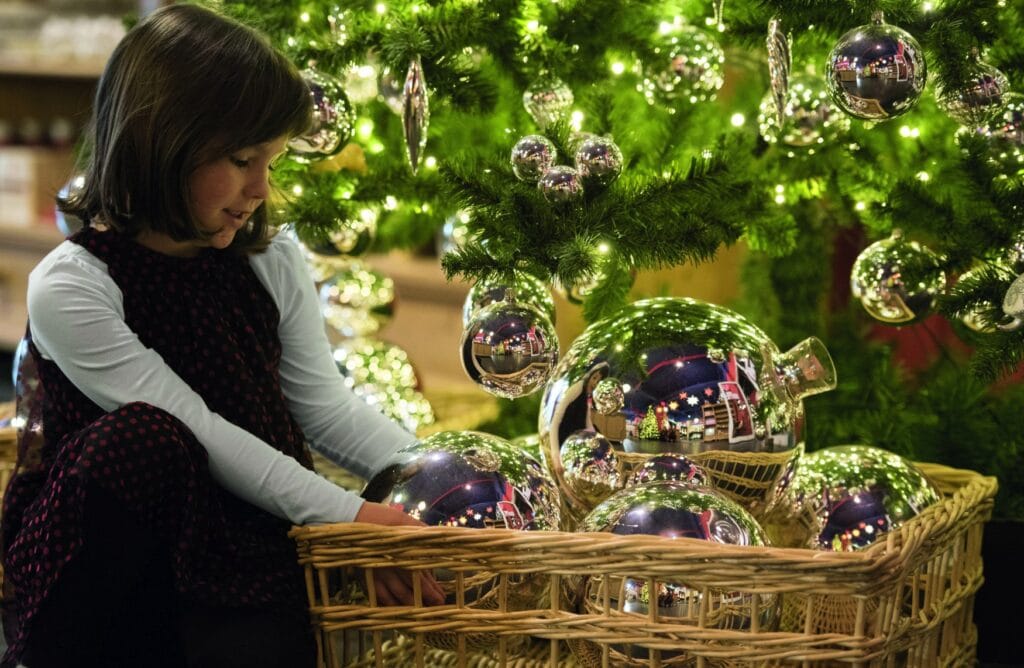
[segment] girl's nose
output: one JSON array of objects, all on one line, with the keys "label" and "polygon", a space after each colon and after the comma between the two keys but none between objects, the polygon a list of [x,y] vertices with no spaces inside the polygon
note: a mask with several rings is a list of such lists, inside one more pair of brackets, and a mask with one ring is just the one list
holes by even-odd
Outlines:
[{"label": "girl's nose", "polygon": [[269,170],[262,170],[256,177],[252,179],[246,184],[245,193],[246,196],[254,199],[266,200],[269,195]]}]

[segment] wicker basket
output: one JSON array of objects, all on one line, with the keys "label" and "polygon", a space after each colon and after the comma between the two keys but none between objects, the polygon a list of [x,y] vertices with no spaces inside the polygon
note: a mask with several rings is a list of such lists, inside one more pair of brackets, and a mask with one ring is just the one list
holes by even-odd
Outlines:
[{"label": "wicker basket", "polygon": [[[521,668],[548,666],[831,666],[964,666],[972,663],[978,638],[972,620],[973,596],[982,583],[981,545],[983,525],[991,513],[997,481],[972,472],[923,463],[920,468],[940,486],[944,499],[863,552],[837,553],[792,549],[723,546],[690,539],[454,528],[383,527],[358,523],[296,528],[292,531],[304,569],[322,666],[507,666]],[[624,577],[649,579],[652,592],[657,581],[684,582],[708,601],[713,590],[741,593],[752,609],[748,618],[757,620],[766,602],[779,602],[778,631],[753,626],[739,631],[716,628],[710,603],[693,606],[691,618],[659,617],[656,605],[645,615],[621,611],[607,593],[570,606],[561,586],[583,577],[598,578],[613,584]],[[375,568],[393,566],[449,572],[453,604],[437,607],[381,607],[351,594],[360,578],[370,579]],[[497,605],[464,604],[469,582],[492,578]],[[529,607],[510,605],[508,593],[528,580],[536,591],[540,579],[546,597]],[[485,651],[472,651],[479,643],[466,640],[483,636],[493,642]]]}]

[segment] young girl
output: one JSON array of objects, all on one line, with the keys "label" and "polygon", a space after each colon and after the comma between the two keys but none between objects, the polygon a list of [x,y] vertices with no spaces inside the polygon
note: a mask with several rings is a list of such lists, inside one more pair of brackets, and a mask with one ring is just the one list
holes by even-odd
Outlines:
[{"label": "young girl", "polygon": [[[62,208],[88,222],[84,228],[49,254],[29,276],[30,349],[43,388],[43,442],[22,445],[16,474],[5,496],[2,533],[6,585],[4,630],[9,643],[3,666],[232,666],[293,668],[312,665],[315,658],[302,576],[287,532],[293,524],[351,521],[416,525],[402,512],[364,501],[314,474],[306,442],[348,469],[367,477],[414,438],[350,393],[333,363],[314,289],[298,249],[268,228],[265,203],[272,163],[307,126],[312,115],[309,92],[293,65],[252,30],[196,5],[173,5],[157,10],[130,31],[114,52],[98,85],[84,189]],[[386,604],[412,603],[410,574],[400,571],[377,572],[377,595]],[[424,575],[424,601],[431,604],[444,601],[436,582]]]}]

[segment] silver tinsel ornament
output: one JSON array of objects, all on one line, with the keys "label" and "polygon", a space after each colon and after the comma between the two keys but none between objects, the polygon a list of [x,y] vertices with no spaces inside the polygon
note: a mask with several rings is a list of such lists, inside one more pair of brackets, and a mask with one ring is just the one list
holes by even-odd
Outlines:
[{"label": "silver tinsel ornament", "polygon": [[[777,127],[782,127],[784,123],[789,89],[789,77],[792,61],[790,46],[791,35],[783,30],[781,20],[776,17],[769,21],[766,39],[770,84],[770,97]],[[762,112],[767,113],[764,102],[761,104]]]},{"label": "silver tinsel ornament", "polygon": [[557,165],[544,172],[537,183],[537,187],[547,201],[556,204],[573,202],[582,196],[583,188],[582,179],[576,169],[569,166]]},{"label": "silver tinsel ornament", "polygon": [[873,318],[887,324],[905,325],[919,321],[931,313],[937,297],[945,289],[946,281],[939,256],[926,247],[915,241],[907,241],[897,229],[891,237],[872,244],[858,255],[851,271],[851,292]]},{"label": "silver tinsel ornament", "polygon": [[559,345],[554,328],[547,316],[535,307],[521,303],[498,302],[479,310],[473,317],[463,333],[460,348],[463,368],[469,377],[483,389],[499,397],[513,399],[528,395],[539,390],[547,380],[558,359]]},{"label": "silver tinsel ornament", "polygon": [[321,310],[327,324],[339,338],[365,336],[375,333],[391,319],[394,312],[395,297],[394,280],[359,262],[350,262],[346,267],[340,268],[322,283],[319,290]]},{"label": "silver tinsel ornament", "polygon": [[850,115],[863,120],[882,121],[902,115],[916,104],[925,88],[927,73],[923,51],[914,37],[900,28],[884,23],[883,13],[877,10],[872,17],[872,22],[849,31],[841,37],[828,56],[826,78],[829,93],[837,106]]},{"label": "silver tinsel ornament", "polygon": [[536,183],[544,173],[553,166],[557,157],[557,151],[553,143],[544,136],[535,134],[526,136],[518,140],[512,149],[510,161],[515,176],[524,182]]},{"label": "silver tinsel ornament", "polygon": [[850,119],[833,104],[820,77],[809,74],[797,74],[790,78],[784,105],[783,122],[779,125],[776,107],[777,101],[773,90],[766,94],[760,105],[758,119],[761,135],[769,143],[779,143],[796,148],[811,147],[835,140],[850,128]]},{"label": "silver tinsel ornament", "polygon": [[556,76],[549,74],[544,74],[532,83],[523,94],[523,103],[526,110],[531,117],[542,130],[556,121],[567,118],[574,102],[574,97],[572,91],[566,83]]},{"label": "silver tinsel ornament", "polygon": [[619,177],[623,166],[623,157],[620,149],[612,140],[605,137],[591,136],[580,142],[575,152],[574,159],[576,170],[585,183],[607,186]]},{"label": "silver tinsel ornament", "polygon": [[524,272],[516,272],[511,281],[485,280],[476,282],[468,293],[463,305],[463,326],[467,328],[470,322],[479,310],[496,302],[523,303],[536,308],[547,317],[553,325],[556,321],[556,312],[553,298],[547,285],[535,276]]},{"label": "silver tinsel ornament", "polygon": [[940,87],[936,92],[937,103],[950,117],[964,125],[975,128],[984,126],[1000,115],[1004,108],[1006,94],[1009,92],[1009,83],[1005,75],[997,69],[979,60],[976,53],[970,65],[969,82],[964,87],[947,90]]},{"label": "silver tinsel ornament", "polygon": [[683,24],[668,26],[656,36],[654,51],[656,60],[639,64],[643,79],[638,88],[650,104],[661,103],[671,107],[680,102],[694,103],[714,98],[724,82],[723,69],[724,53],[712,35],[693,26]]},{"label": "silver tinsel ornament", "polygon": [[611,443],[605,438],[594,430],[579,430],[571,434],[563,441],[560,452],[560,459],[564,468],[564,484],[563,492],[570,495],[569,501],[593,507],[612,495],[619,487],[620,472],[616,453]]},{"label": "silver tinsel ornament", "polygon": [[417,57],[410,62],[403,89],[402,104],[402,122],[409,161],[413,174],[417,172],[421,158],[426,146],[429,117],[428,95],[420,58]]},{"label": "silver tinsel ornament", "polygon": [[309,132],[290,140],[288,144],[292,157],[301,162],[309,162],[333,156],[342,150],[354,135],[355,113],[340,81],[333,76],[309,67],[301,73],[308,87],[313,101],[312,122]]}]

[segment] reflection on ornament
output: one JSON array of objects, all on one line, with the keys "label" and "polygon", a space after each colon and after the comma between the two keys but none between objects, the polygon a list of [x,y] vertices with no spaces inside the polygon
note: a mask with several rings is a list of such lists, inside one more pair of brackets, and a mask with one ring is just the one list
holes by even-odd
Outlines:
[{"label": "reflection on ornament", "polygon": [[850,125],[849,117],[839,111],[832,103],[819,78],[809,74],[798,74],[791,77],[785,101],[782,127],[778,122],[775,96],[771,91],[764,97],[760,105],[758,119],[761,136],[769,143],[781,142],[787,146],[801,148],[830,142],[849,129]]},{"label": "reflection on ornament", "polygon": [[694,487],[710,485],[710,480],[704,470],[682,455],[672,454],[662,454],[650,458],[632,473],[628,485],[630,487],[654,481],[675,481],[687,484]]},{"label": "reflection on ornament", "polygon": [[607,416],[616,414],[622,409],[625,403],[625,395],[620,380],[613,378],[606,378],[599,380],[591,393],[591,397],[593,408],[598,414]]},{"label": "reflection on ornament", "polygon": [[301,162],[307,162],[331,156],[342,150],[352,137],[354,132],[355,115],[350,102],[340,82],[332,76],[311,68],[303,71],[302,76],[308,86],[313,103],[312,122],[309,132],[290,140],[288,145],[293,158]]},{"label": "reflection on ornament", "polygon": [[496,302],[517,302],[527,304],[536,308],[548,318],[553,325],[556,321],[554,301],[546,284],[531,274],[523,272],[516,272],[511,282],[496,280],[486,280],[475,283],[468,293],[463,306],[463,326],[467,327],[472,319],[479,310]]},{"label": "reflection on ornament", "polygon": [[968,82],[964,87],[950,90],[939,88],[936,93],[938,105],[953,119],[969,127],[981,127],[998,117],[1003,110],[1005,97],[1009,90],[1009,83],[1005,75],[997,69],[975,58],[970,67]]},{"label": "reflection on ornament", "polygon": [[640,65],[643,77],[638,87],[650,104],[664,103],[670,106],[679,101],[693,103],[714,98],[724,82],[722,71],[725,58],[722,49],[711,35],[691,25],[672,25],[666,31],[659,31],[654,49],[656,61]]},{"label": "reflection on ornament", "polygon": [[[780,127],[784,125],[786,116],[786,108],[788,104],[789,78],[792,61],[790,46],[792,39],[791,35],[783,30],[782,23],[779,18],[773,17],[768,24],[766,40],[770,81],[770,90],[769,94],[776,125]],[[762,113],[768,113],[764,108],[764,103],[762,103]]]},{"label": "reflection on ornament", "polygon": [[408,158],[413,174],[417,172],[421,158],[426,146],[429,121],[429,110],[427,90],[420,58],[416,57],[410,63],[406,77],[402,97],[402,122],[406,145]]},{"label": "reflection on ornament", "polygon": [[542,460],[542,456],[539,437],[536,433],[513,438],[511,441],[513,445],[522,449],[534,459],[540,463]]},{"label": "reflection on ornament", "polygon": [[373,334],[390,321],[393,315],[395,300],[394,280],[358,262],[352,262],[343,268],[339,268],[321,284],[319,292],[321,310],[327,324],[339,336],[347,338]]},{"label": "reflection on ornament", "polygon": [[[62,212],[59,207],[55,207],[55,212],[56,226],[65,237],[71,236],[83,227],[83,221],[75,215]],[[84,187],[86,177],[82,174],[76,174],[57,192],[57,202],[66,202],[80,195]]]},{"label": "reflection on ornament", "polygon": [[[833,446],[805,455],[801,460],[791,484],[782,497],[779,508],[772,510],[770,522],[786,523],[786,528],[779,534],[791,536],[793,547],[804,547],[829,551],[855,551],[866,547],[940,499],[938,491],[923,474],[904,458],[879,448],[861,445]],[[793,531],[797,527],[805,531],[802,535]]]},{"label": "reflection on ornament", "polygon": [[836,105],[849,115],[865,120],[882,121],[902,115],[915,105],[924,90],[927,76],[923,51],[914,37],[902,29],[884,23],[883,13],[877,10],[872,17],[872,22],[849,31],[841,37],[828,56],[826,79],[828,91]]},{"label": "reflection on ornament", "polygon": [[574,101],[574,97],[572,91],[566,83],[557,77],[549,74],[540,77],[529,86],[523,95],[523,103],[526,110],[537,125],[542,129],[559,120],[568,117]]},{"label": "reflection on ornament", "polygon": [[1006,316],[1005,320],[997,324],[998,329],[1005,331],[1015,331],[1024,326],[1024,273],[1013,281],[1004,296],[1002,308]]},{"label": "reflection on ornament", "polygon": [[[620,535],[653,535],[669,539],[688,538],[726,545],[767,546],[768,542],[763,530],[752,516],[740,506],[707,488],[698,488],[675,481],[659,481],[621,490],[594,509],[583,522],[581,531],[610,533]],[[577,590],[567,592],[566,597],[581,599],[583,613],[600,614],[607,606],[633,617],[648,618],[651,614],[651,602],[656,603],[658,616],[683,624],[697,624],[699,618],[703,628],[738,630],[750,629],[752,625],[753,594],[717,588],[706,589],[702,584],[673,581],[670,576],[652,582],[650,578],[589,575],[581,578],[566,578],[566,587]],[[761,594],[758,606],[758,629],[771,632],[779,622],[780,598],[773,594]],[[627,659],[646,659],[649,651],[638,646],[611,645],[609,658],[611,665],[649,665],[645,662],[633,664]],[[661,659],[669,659],[682,655],[662,650]]]},{"label": "reflection on ornament", "polygon": [[930,314],[936,299],[946,285],[945,274],[942,270],[940,258],[930,250],[917,242],[905,240],[897,229],[891,237],[868,246],[856,259],[851,272],[851,287],[853,296],[858,299],[872,317],[884,323],[904,325],[919,321]]},{"label": "reflection on ornament", "polygon": [[516,142],[512,150],[510,160],[515,176],[521,180],[532,183],[537,182],[546,171],[551,168],[557,158],[557,152],[553,143],[542,135],[527,135]]},{"label": "reflection on ornament", "polygon": [[561,445],[560,458],[564,471],[564,483],[563,492],[567,494],[572,503],[591,508],[612,495],[619,485],[619,474],[617,457],[611,443],[594,430],[579,430],[569,435]]},{"label": "reflection on ornament", "polygon": [[[17,346],[12,359],[12,383],[14,388],[15,414],[10,425],[16,429],[18,451],[22,453],[38,453],[43,444],[44,438],[43,426],[44,390],[39,377],[36,361],[30,350],[30,338],[26,335]],[[19,466],[31,465],[29,461],[19,461]]]},{"label": "reflection on ornament", "polygon": [[583,187],[580,176],[576,169],[572,167],[559,165],[548,169],[540,178],[537,183],[538,189],[548,202],[555,203],[568,203],[576,200],[582,195]]},{"label": "reflection on ornament", "polygon": [[553,326],[547,316],[535,307],[520,303],[498,302],[479,310],[464,331],[460,345],[463,368],[469,377],[483,389],[499,397],[514,399],[531,394],[542,387],[558,360],[559,346]]},{"label": "reflection on ornament", "polygon": [[435,240],[435,248],[437,256],[441,257],[450,252],[460,249],[468,239],[470,234],[469,228],[470,214],[463,209],[445,218],[445,222],[438,230]]},{"label": "reflection on ornament", "polygon": [[574,159],[577,172],[585,183],[593,183],[605,187],[619,177],[623,164],[622,154],[618,146],[608,138],[597,136],[593,136],[583,140],[576,149]]}]

